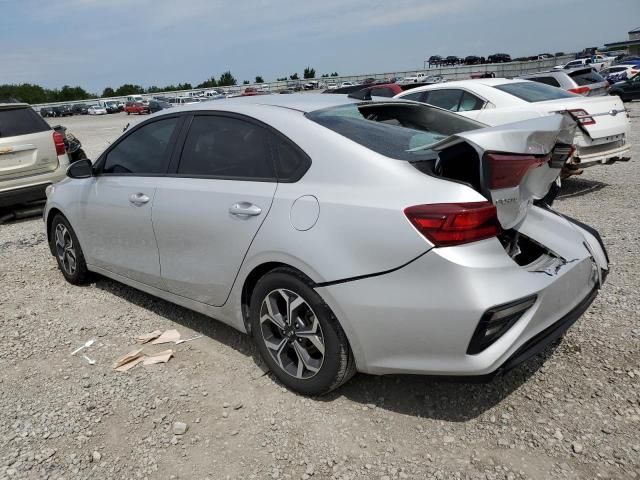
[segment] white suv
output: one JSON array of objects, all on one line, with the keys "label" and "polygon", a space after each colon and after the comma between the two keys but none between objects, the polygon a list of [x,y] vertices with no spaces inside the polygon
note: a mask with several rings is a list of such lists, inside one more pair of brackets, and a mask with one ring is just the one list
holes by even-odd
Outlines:
[{"label": "white suv", "polygon": [[46,186],[64,179],[69,163],[62,134],[54,131],[27,103],[0,103],[0,207],[24,203],[45,198]]}]

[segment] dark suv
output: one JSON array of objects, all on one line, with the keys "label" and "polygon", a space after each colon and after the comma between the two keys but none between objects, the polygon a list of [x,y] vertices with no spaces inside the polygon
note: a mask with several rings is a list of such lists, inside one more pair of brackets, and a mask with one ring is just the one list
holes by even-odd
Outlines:
[{"label": "dark suv", "polygon": [[503,53],[495,53],[497,54],[490,55],[487,59],[489,63],[504,63],[511,62],[512,60],[510,56],[510,55]]},{"label": "dark suv", "polygon": [[618,82],[612,85],[609,91],[609,95],[618,95],[624,103],[636,99],[640,99],[640,73],[633,77],[624,81]]}]

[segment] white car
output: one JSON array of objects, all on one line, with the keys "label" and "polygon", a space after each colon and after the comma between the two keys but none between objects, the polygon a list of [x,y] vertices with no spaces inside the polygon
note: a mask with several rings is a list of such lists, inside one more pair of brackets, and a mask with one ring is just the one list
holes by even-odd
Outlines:
[{"label": "white car", "polygon": [[598,73],[606,79],[613,79],[615,76],[616,80],[615,81],[625,80],[631,78],[640,72],[640,66],[632,64],[620,64],[603,69]]},{"label": "white car", "polygon": [[340,88],[344,87],[348,87],[356,85],[355,84],[351,82],[343,82],[340,84]]},{"label": "white car", "polygon": [[464,80],[424,86],[403,92],[394,97],[426,103],[450,110],[483,123],[494,126],[548,115],[559,112],[569,111],[580,124],[574,139],[576,150],[570,162],[575,165],[580,163],[582,167],[600,163],[628,160],[630,155],[630,148],[627,139],[630,128],[630,123],[622,101],[616,96],[583,97],[552,86],[525,80],[512,80],[500,78]]},{"label": "white car", "polygon": [[413,83],[422,82],[426,80],[429,75],[425,73],[419,72],[414,75],[406,77],[404,77],[403,82],[404,83]]},{"label": "white car", "polygon": [[607,61],[602,59],[594,58],[583,58],[581,59],[573,60],[563,65],[559,65],[554,67],[555,70],[570,69],[586,66],[590,66],[599,71],[600,70],[607,67],[611,65],[611,61]]},{"label": "white car", "polygon": [[88,114],[91,115],[106,115],[107,111],[105,107],[97,105],[94,105],[88,108]]}]

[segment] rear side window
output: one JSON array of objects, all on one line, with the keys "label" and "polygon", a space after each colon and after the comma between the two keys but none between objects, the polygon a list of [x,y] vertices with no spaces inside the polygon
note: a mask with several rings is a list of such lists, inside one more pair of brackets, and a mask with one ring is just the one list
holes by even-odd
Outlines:
[{"label": "rear side window", "polygon": [[590,85],[591,84],[605,82],[604,78],[599,74],[591,70],[582,70],[578,71],[569,73],[569,76],[580,86]]},{"label": "rear side window", "polygon": [[307,155],[300,149],[290,142],[283,139],[276,135],[270,134],[272,136],[275,156],[275,164],[278,180],[284,182],[294,182],[300,179],[308,169],[311,162]]},{"label": "rear side window", "polygon": [[530,80],[535,82],[544,84],[556,87],[560,87],[560,84],[556,78],[548,76],[550,77],[533,77],[527,78]]},{"label": "rear side window", "polygon": [[458,111],[471,111],[478,110],[482,109],[485,103],[482,99],[470,93],[465,91],[462,96],[459,106]]},{"label": "rear side window", "polygon": [[444,89],[440,90],[433,90],[428,92],[428,96],[426,100],[426,103],[451,111],[457,111],[458,109],[462,94],[462,90],[448,89]]},{"label": "rear side window", "polygon": [[577,96],[559,88],[554,87],[534,82],[527,81],[517,82],[509,83],[493,86],[497,89],[512,95],[524,101],[532,103],[558,99],[571,98]]},{"label": "rear side window", "polygon": [[171,140],[175,132],[179,118],[168,118],[144,125],[134,131],[117,144],[107,155],[102,173],[115,174],[155,175],[165,173],[170,151]]},{"label": "rear side window", "polygon": [[37,113],[30,108],[23,108],[18,108],[0,109],[0,138],[10,137],[30,134],[47,131],[51,129],[47,122],[42,119]]},{"label": "rear side window", "polygon": [[267,142],[266,131],[263,127],[240,119],[221,116],[207,116],[196,116],[193,120],[183,149],[177,173],[185,176],[208,177],[248,180],[275,180],[275,174],[274,167]]}]

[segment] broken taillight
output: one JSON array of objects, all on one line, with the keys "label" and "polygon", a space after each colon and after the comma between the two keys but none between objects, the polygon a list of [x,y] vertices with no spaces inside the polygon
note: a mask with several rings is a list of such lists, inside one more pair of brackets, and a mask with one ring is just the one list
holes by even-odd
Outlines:
[{"label": "broken taillight", "polygon": [[518,154],[486,153],[486,159],[488,162],[490,171],[489,184],[489,189],[497,189],[515,187],[519,185],[526,174],[531,170],[540,166],[549,161],[549,156],[538,156],[523,154]]},{"label": "broken taillight", "polygon": [[458,245],[476,241],[496,236],[501,230],[498,221],[496,207],[488,201],[460,203],[419,205],[408,207],[404,210],[405,215],[417,230],[437,247]]},{"label": "broken taillight", "polygon": [[66,153],[64,142],[64,136],[60,133],[54,130],[53,135],[53,139],[55,146],[56,152],[57,157]]},{"label": "broken taillight", "polygon": [[582,125],[592,125],[596,123],[595,119],[591,116],[583,109],[571,109],[567,111],[572,115],[573,119],[574,118]]}]

